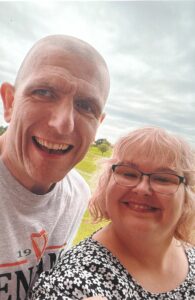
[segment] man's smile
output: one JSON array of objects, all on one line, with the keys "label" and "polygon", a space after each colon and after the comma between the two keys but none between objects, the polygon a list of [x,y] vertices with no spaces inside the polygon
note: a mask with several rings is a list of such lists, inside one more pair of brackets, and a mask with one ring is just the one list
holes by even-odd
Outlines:
[{"label": "man's smile", "polygon": [[42,138],[33,136],[32,138],[34,143],[37,147],[43,151],[44,151],[50,154],[63,154],[69,152],[73,147],[74,146],[69,144],[63,143],[54,143],[50,141],[46,140]]}]

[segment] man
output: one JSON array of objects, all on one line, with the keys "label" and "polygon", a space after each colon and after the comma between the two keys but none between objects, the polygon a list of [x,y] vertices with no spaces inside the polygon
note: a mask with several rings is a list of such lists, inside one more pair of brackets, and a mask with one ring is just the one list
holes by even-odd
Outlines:
[{"label": "man", "polygon": [[7,130],[0,138],[0,149],[1,153],[0,166],[0,189],[1,193],[0,212],[0,299],[25,299],[27,293],[38,275],[44,270],[51,268],[57,260],[70,245],[80,224],[81,219],[86,208],[89,195],[89,190],[84,181],[77,172],[72,169],[85,155],[91,142],[93,142],[97,128],[104,118],[103,109],[109,90],[109,76],[106,64],[98,52],[88,44],[76,38],[60,35],[45,37],[37,42],[27,55],[18,72],[14,86],[8,83],[3,83],[1,87],[1,96],[3,103],[5,120],[10,124]]}]

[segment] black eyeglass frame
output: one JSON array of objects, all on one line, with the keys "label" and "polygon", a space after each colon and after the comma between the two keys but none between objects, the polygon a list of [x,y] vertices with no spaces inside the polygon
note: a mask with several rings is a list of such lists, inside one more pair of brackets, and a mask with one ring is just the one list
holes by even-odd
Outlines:
[{"label": "black eyeglass frame", "polygon": [[[176,174],[171,173],[159,172],[149,173],[145,173],[139,170],[135,169],[137,171],[141,174],[141,179],[143,175],[148,176],[150,180],[150,176],[154,174],[160,174],[160,173],[164,174],[168,174],[173,175],[179,178],[179,182],[178,187],[179,189],[179,185],[182,183],[184,183],[186,186],[186,178],[184,176],[180,176]],[[116,167],[121,166],[128,167],[132,168],[131,167],[125,164],[113,164],[111,167],[111,168],[114,174]],[[134,169],[133,167],[132,169]]]}]

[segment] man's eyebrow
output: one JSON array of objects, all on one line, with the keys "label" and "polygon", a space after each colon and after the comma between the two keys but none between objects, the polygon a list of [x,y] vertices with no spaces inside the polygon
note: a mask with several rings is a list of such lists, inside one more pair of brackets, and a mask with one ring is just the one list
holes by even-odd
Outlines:
[{"label": "man's eyebrow", "polygon": [[63,83],[63,84],[58,81],[47,81],[46,82],[45,77],[43,81],[40,79],[35,80],[31,83],[27,84],[25,88],[24,87],[24,92],[28,94],[29,94],[34,90],[38,89],[42,89],[46,88],[50,90],[50,91],[57,92],[55,93],[59,92],[63,94],[66,94],[70,92],[71,88],[70,86],[66,85],[66,83]]},{"label": "man's eyebrow", "polygon": [[79,94],[74,96],[76,97],[75,98],[79,100],[80,99],[81,100],[85,100],[91,102],[92,102],[99,105],[99,101],[100,102],[98,98],[93,96],[89,96],[82,94],[84,95]]},{"label": "man's eyebrow", "polygon": [[38,80],[36,81],[32,82],[34,83],[27,84],[25,88],[23,89],[28,92],[29,92],[33,90],[34,89],[39,88],[43,87],[41,88],[47,87],[52,89],[53,87],[54,89],[53,85],[50,85],[52,84],[46,81],[42,81]]}]

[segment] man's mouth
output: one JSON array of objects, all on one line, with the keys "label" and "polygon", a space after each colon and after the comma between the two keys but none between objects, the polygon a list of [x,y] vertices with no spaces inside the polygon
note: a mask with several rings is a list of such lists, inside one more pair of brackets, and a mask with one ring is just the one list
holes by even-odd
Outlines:
[{"label": "man's mouth", "polygon": [[140,203],[126,200],[123,200],[122,203],[130,209],[138,212],[154,212],[160,209],[156,208],[158,207],[154,207],[144,203]]},{"label": "man's mouth", "polygon": [[61,155],[59,154],[64,154],[70,151],[73,147],[72,145],[64,143],[54,143],[49,141],[42,138],[37,137],[33,136],[32,139],[35,145],[41,150],[50,154],[56,154]]}]

